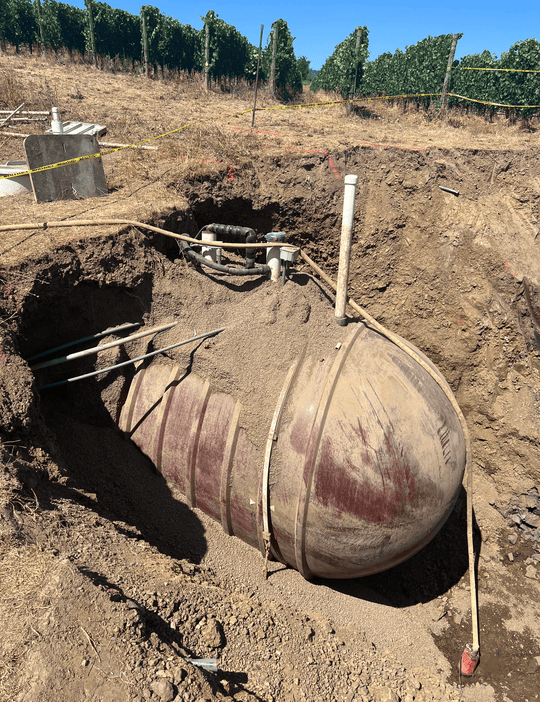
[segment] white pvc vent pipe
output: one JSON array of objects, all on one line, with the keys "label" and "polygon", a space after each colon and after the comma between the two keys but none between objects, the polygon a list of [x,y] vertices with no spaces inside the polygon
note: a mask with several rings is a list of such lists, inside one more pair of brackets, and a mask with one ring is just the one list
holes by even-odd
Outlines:
[{"label": "white pvc vent pipe", "polygon": [[280,248],[277,244],[282,244],[285,240],[285,234],[282,232],[271,232],[265,236],[267,242],[277,242],[275,247],[268,248],[266,252],[266,262],[270,269],[270,279],[274,282],[278,282],[280,279],[281,267]]},{"label": "white pvc vent pipe", "polygon": [[335,309],[335,315],[337,323],[341,326],[345,326],[347,323],[346,311],[347,297],[347,290],[350,262],[350,258],[353,228],[356,188],[359,176],[350,174],[345,176],[345,184],[343,214],[340,250]]},{"label": "white pvc vent pipe", "polygon": [[[207,260],[217,263],[217,255],[218,249],[214,246],[203,246],[201,251],[201,255]],[[216,242],[216,234],[212,232],[207,231],[203,231],[201,237],[203,241]]]},{"label": "white pvc vent pipe", "polygon": [[59,115],[59,111],[58,107],[52,106],[52,114],[51,129],[53,134],[63,134],[63,124],[61,120]]}]

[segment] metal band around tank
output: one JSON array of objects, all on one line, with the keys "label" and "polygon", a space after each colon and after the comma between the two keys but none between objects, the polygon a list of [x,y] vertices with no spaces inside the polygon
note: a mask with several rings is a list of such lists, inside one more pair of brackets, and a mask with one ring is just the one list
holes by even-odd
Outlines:
[{"label": "metal band around tank", "polygon": [[259,547],[263,556],[267,555],[263,533],[270,533],[269,504],[269,470],[274,443],[277,439],[277,434],[281,420],[282,413],[288,394],[297,375],[299,369],[305,357],[307,346],[306,344],[296,362],[290,367],[281,391],[272,420],[267,440],[263,465],[263,469],[259,486],[259,497],[258,499],[259,511],[257,522]]},{"label": "metal band around tank", "polygon": [[237,401],[231,418],[227,439],[224,451],[220,474],[221,481],[220,486],[221,523],[224,530],[228,535],[233,535],[231,510],[230,509],[231,477],[233,468],[237,442],[240,429],[239,420],[240,414],[242,407],[241,403]]},{"label": "metal band around tank", "polygon": [[143,368],[138,370],[131,384],[125,406],[125,419],[122,426],[120,428],[128,435],[131,433],[133,417],[139,392],[146,369],[147,368]]},{"label": "metal band around tank", "polygon": [[327,376],[324,388],[312,424],[307,445],[302,477],[296,510],[295,531],[295,552],[296,568],[306,580],[312,575],[307,565],[305,554],[305,533],[310,494],[322,435],[330,404],[340,373],[355,342],[367,329],[364,323],[358,322],[352,330],[341,347]]}]

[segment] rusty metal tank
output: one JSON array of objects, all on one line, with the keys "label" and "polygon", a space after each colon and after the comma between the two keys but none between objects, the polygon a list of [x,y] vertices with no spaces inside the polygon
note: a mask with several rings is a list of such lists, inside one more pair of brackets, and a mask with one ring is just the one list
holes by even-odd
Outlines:
[{"label": "rusty metal tank", "polygon": [[[440,386],[417,362],[379,333],[358,322],[344,330],[343,342],[322,363],[304,351],[291,366],[275,399],[275,410],[270,424],[257,427],[264,451],[252,444],[243,423],[241,402],[207,380],[172,364],[151,365],[137,372],[121,412],[119,424],[168,480],[176,484],[190,503],[221,523],[224,530],[257,548],[277,560],[297,569],[304,577],[349,578],[367,575],[392,567],[419,551],[437,533],[451,512],[460,489],[465,465],[465,442],[458,416]],[[445,381],[428,359],[416,348],[409,345]]]}]

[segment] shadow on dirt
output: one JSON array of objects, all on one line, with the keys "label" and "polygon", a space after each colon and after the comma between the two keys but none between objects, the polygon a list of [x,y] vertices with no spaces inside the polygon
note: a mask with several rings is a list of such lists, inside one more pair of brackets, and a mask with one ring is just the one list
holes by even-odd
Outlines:
[{"label": "shadow on dirt", "polygon": [[[43,402],[44,415],[47,426],[54,434],[59,451],[59,463],[68,480],[66,486],[54,485],[51,498],[67,498],[81,501],[81,492],[95,495],[93,510],[108,521],[124,523],[116,526],[120,531],[138,540],[143,539],[163,553],[175,559],[186,559],[198,564],[206,552],[206,541],[202,524],[193,511],[173,497],[164,479],[158,474],[153,465],[129,439],[124,438],[104,408],[100,412],[96,402],[91,402],[93,392],[99,398],[98,391],[85,381],[86,387],[62,388],[50,392]],[[88,405],[94,404],[92,413],[82,418],[77,409],[73,393],[83,394]],[[130,534],[130,526],[136,530]]]},{"label": "shadow on dirt", "polygon": [[276,201],[268,204],[260,209],[254,209],[253,202],[245,197],[228,198],[222,202],[218,200],[214,196],[195,195],[190,200],[190,213],[198,223],[209,223],[213,222],[231,224],[250,227],[261,233],[267,233],[273,231],[281,219],[280,203]]},{"label": "shadow on dirt", "polygon": [[[102,388],[99,380],[89,379],[41,391],[41,411],[55,448],[53,456],[67,480],[66,484],[53,483],[39,493],[41,508],[54,509],[54,500],[66,499],[81,502],[86,494],[92,495],[91,505],[95,513],[115,523],[117,529],[137,539],[143,539],[167,556],[199,563],[206,551],[206,541],[202,524],[193,511],[173,498],[164,480],[137,447],[119,431],[104,405],[101,395]],[[47,308],[47,286],[40,292],[40,300],[32,300],[24,316],[20,340],[23,354],[27,358],[34,354],[127,322],[143,322],[143,314],[151,308],[152,292],[152,276],[147,276],[134,288],[110,287],[104,288],[92,283],[82,283],[76,286],[64,282],[61,289],[51,290],[50,313],[43,313]],[[95,367],[95,355],[70,361],[36,373],[37,386],[93,371]],[[135,371],[133,366],[126,366],[122,370],[128,384]],[[79,345],[56,353],[52,357],[81,350]],[[150,336],[146,348],[153,348]],[[30,341],[25,345],[25,335]]]},{"label": "shadow on dirt", "polygon": [[363,105],[356,104],[346,105],[346,111],[348,115],[352,115],[358,118],[365,120],[379,120],[381,119],[380,115],[379,115]]},{"label": "shadow on dirt", "polygon": [[[167,602],[165,611],[160,607],[157,599],[152,595],[147,602],[140,602],[133,599],[118,585],[110,581],[101,574],[84,567],[79,567],[80,572],[91,580],[94,585],[106,593],[111,601],[122,604],[134,614],[130,619],[130,633],[139,643],[150,640],[154,636],[189,667],[190,664],[196,666],[214,690],[226,695],[230,695],[244,691],[250,677],[246,672],[217,670],[217,672],[207,670],[202,663],[211,662],[211,658],[201,659],[200,651],[190,646],[184,635],[169,620],[171,615],[183,608],[185,604],[182,599],[176,599],[172,593],[166,597]],[[228,642],[221,628],[221,648],[225,648]],[[250,698],[262,702],[263,698],[250,691]],[[186,678],[185,665],[180,679]],[[223,687],[225,682],[228,687],[228,693]],[[202,621],[200,615],[197,621]]]}]

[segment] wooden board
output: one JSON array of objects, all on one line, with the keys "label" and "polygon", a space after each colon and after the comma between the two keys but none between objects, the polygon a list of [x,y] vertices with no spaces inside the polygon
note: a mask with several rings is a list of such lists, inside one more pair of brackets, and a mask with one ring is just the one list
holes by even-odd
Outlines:
[{"label": "wooden board", "polygon": [[[78,199],[103,196],[108,193],[101,156],[37,173],[32,173],[30,177],[36,202],[47,202],[59,200]],[[24,142],[29,169],[31,170],[82,156],[101,152],[95,136],[87,135],[29,135]]]}]

